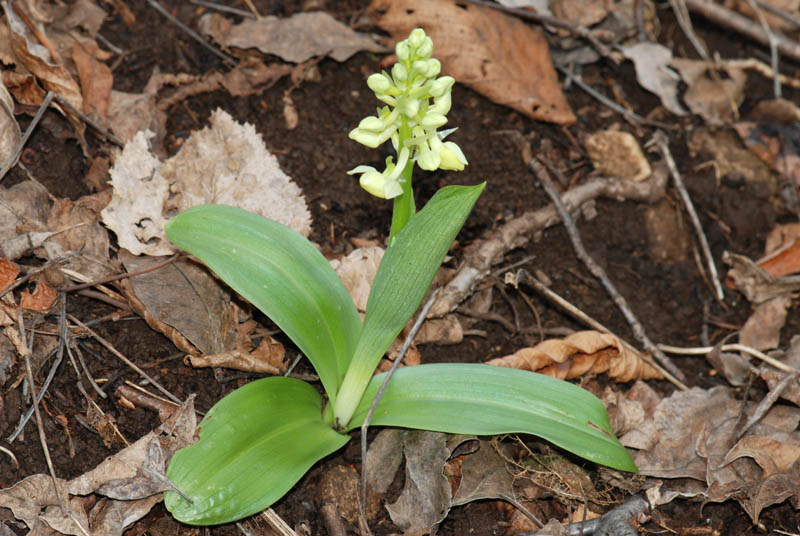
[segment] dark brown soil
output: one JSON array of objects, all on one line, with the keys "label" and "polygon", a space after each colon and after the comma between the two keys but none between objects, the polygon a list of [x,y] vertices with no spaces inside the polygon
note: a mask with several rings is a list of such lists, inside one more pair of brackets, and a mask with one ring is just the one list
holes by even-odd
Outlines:
[{"label": "dark brown soil", "polygon": [[[282,113],[282,98],[290,83],[285,79],[261,95],[238,99],[221,92],[194,97],[169,110],[167,147],[177,148],[176,140],[205,125],[211,111],[221,107],[238,120],[253,123],[285,171],[303,188],[314,217],[313,239],[332,255],[347,251],[352,237],[386,238],[392,207],[366,194],[345,171],[359,164],[379,165],[385,157],[348,140],[347,134],[376,104],[365,84],[366,75],[377,70],[380,58],[363,52],[342,64],[326,58],[319,63],[320,82],[305,82],[291,94],[300,117],[297,129],[287,130]],[[531,120],[491,102],[464,86],[456,85],[450,123],[460,126],[455,138],[471,162],[462,174],[438,172],[416,180],[419,207],[442,185],[489,183],[458,240],[464,246],[511,218],[549,203],[545,194],[524,164],[509,129],[531,138],[534,148],[572,172],[586,174],[591,168],[574,139],[623,120],[574,88],[566,96],[579,115],[578,123],[566,130]],[[650,258],[642,204],[600,200],[595,220],[578,222],[586,245],[627,299],[654,341],[689,346],[699,342],[705,302],[717,324],[742,325],[751,310],[744,300],[731,299],[735,306],[724,310],[715,303],[692,258],[678,264],[659,263]],[[697,207],[716,259],[727,249],[758,258],[766,234],[777,221],[788,218],[738,184],[724,181],[717,188],[712,171],[695,171],[702,159],[687,156],[686,135],[694,127],[692,120],[676,120],[670,134],[671,146]],[[140,92],[152,71],[201,73],[222,68],[220,62],[139,0],[128,2],[138,21],[129,29],[116,17],[107,22],[101,33],[129,52],[115,73],[115,89]],[[203,410],[254,375],[188,368],[171,342],[137,318],[97,323],[95,329],[128,357],[148,371],[179,398],[196,392],[198,409]],[[121,448],[118,443],[107,447],[97,435],[79,423],[85,407],[72,369],[64,360],[44,401],[45,428],[56,472],[65,479],[78,476]],[[506,264],[534,255],[525,267],[546,272],[556,290],[624,338],[633,340],[630,329],[605,292],[575,256],[564,229],[557,225],[532,244],[507,256]],[[89,166],[65,121],[51,112],[29,141],[24,161],[31,173],[56,196],[76,199],[89,191],[83,177]],[[662,526],[678,532],[711,527],[721,534],[760,534],[736,502],[705,506],[678,500],[657,513]],[[511,333],[497,323],[479,322],[486,337],[469,337],[458,346],[422,346],[422,361],[478,362],[536,343],[538,337]],[[323,471],[337,464],[359,465],[360,457],[354,440],[344,451],[319,463],[275,508],[291,525],[308,524],[312,534],[324,534],[316,487]],[[504,535],[507,515],[493,502],[481,502],[453,510],[441,528],[442,535]],[[629,63],[617,66],[600,63],[587,67],[583,78],[608,93],[605,80],[615,79],[638,114],[645,115],[658,106],[657,99],[640,88]],[[20,440],[11,445],[21,464],[18,470],[0,455],[0,489],[32,474],[48,472],[35,428],[31,423]],[[87,364],[95,377],[110,379],[103,386],[110,393],[125,380],[136,381],[137,376],[94,341],[85,340]],[[156,414],[120,407],[112,397],[96,402],[115,419],[126,439],[134,440],[159,425]],[[10,388],[22,369],[15,367],[0,397],[0,437],[10,435],[25,408],[19,388]],[[702,37],[726,58],[751,57],[755,45],[698,21]],[[179,525],[160,505],[126,534],[198,534],[199,530]],[[511,320],[516,309],[522,327],[536,322],[519,293],[508,292],[508,300],[496,293],[493,311]],[[115,308],[85,296],[69,295],[67,311],[85,321],[112,313]],[[787,504],[766,509],[760,518],[768,534],[778,530],[796,531],[796,514]],[[690,385],[706,387],[719,383],[703,358],[679,358]],[[581,327],[533,293],[528,292],[546,327]],[[347,23],[365,8],[365,1],[313,2]],[[262,14],[289,15],[300,10],[300,2],[253,1]],[[192,24],[200,11],[187,2],[164,2],[179,19]],[[753,79],[749,84],[748,104],[770,97],[770,82]],[[665,40],[684,40],[667,9],[659,12]],[[387,516],[373,523],[376,534],[389,534],[394,530]],[[25,178],[24,172],[16,168],[5,180],[6,187]],[[798,315],[792,313],[784,333],[798,333]],[[212,534],[236,534],[240,530],[232,525],[211,529]],[[729,331],[711,326],[712,342],[720,340]],[[43,378],[53,363],[42,363],[36,377]],[[654,384],[661,393],[672,392],[667,382]],[[89,133],[90,146],[100,152],[100,143]],[[800,95],[785,88],[786,98],[797,101]],[[563,514],[567,506],[545,507]],[[9,512],[0,510],[0,520],[9,518]],[[66,428],[58,423],[56,417],[65,417]],[[30,118],[21,115],[23,129]],[[663,530],[652,523],[649,530]]]}]

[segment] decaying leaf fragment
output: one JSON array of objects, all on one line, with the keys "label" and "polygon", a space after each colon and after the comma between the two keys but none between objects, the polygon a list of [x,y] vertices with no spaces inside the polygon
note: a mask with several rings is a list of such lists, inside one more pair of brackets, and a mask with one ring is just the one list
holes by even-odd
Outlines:
[{"label": "decaying leaf fragment", "polygon": [[0,73],[0,168],[11,167],[16,163],[12,159],[21,139],[21,133],[20,128],[14,116],[14,101],[3,83],[3,77]]},{"label": "decaying leaf fragment", "polygon": [[174,253],[174,248],[165,238],[163,228],[169,216],[197,205],[211,203],[231,205],[268,217],[291,228],[306,237],[310,232],[311,218],[300,188],[281,170],[277,159],[266,148],[262,138],[251,124],[240,124],[224,111],[218,110],[211,114],[210,127],[196,131],[187,139],[179,153],[162,164],[148,147],[148,135],[140,132],[126,145],[111,170],[113,198],[102,214],[103,222],[116,233],[120,245],[135,255],[145,254],[156,256]]},{"label": "decaying leaf fragment", "polygon": [[552,339],[546,340],[533,347],[524,348],[510,355],[490,360],[486,364],[539,372],[561,379],[570,379],[582,376],[587,373],[598,374],[606,373],[616,381],[625,382],[641,379],[659,379],[663,377],[657,370],[645,362],[640,355],[624,344],[616,336],[596,331],[580,331],[561,339]]},{"label": "decaying leaf fragment", "polygon": [[444,0],[372,0],[369,11],[378,14],[377,24],[398,40],[406,38],[412,29],[422,26],[435,43],[434,56],[441,61],[443,73],[452,76],[460,83],[466,84],[496,103],[510,107],[531,118],[566,125],[574,123],[576,119],[565,98],[549,56],[548,45],[543,35],[518,19],[489,8],[468,3],[459,4]]},{"label": "decaying leaf fragment", "polygon": [[697,497],[714,503],[732,499],[737,500],[756,524],[762,509],[790,498],[795,509],[800,508],[800,433],[796,430],[800,419],[800,408],[774,404],[755,424],[743,431],[739,423],[745,422],[755,409],[756,404],[741,402],[734,390],[726,387],[716,387],[709,390],[697,388],[677,392],[664,399],[651,409],[638,427],[619,438],[623,445],[638,450],[633,456],[641,474],[661,478],[676,479],[665,483],[664,503],[678,496]]},{"label": "decaying leaf fragment", "polygon": [[200,18],[199,25],[201,32],[213,36],[214,40],[226,47],[233,47],[241,49],[256,48],[266,54],[275,55],[288,62],[301,63],[313,57],[327,55],[342,63],[358,51],[386,52],[385,48],[366,36],[356,32],[324,11],[298,13],[288,18],[280,18],[272,16],[261,17],[259,20],[247,19],[237,25],[218,14],[211,13]]},{"label": "decaying leaf fragment", "polygon": [[[58,483],[63,502],[70,512],[63,512],[53,487],[51,475],[35,474],[0,492],[0,507],[10,509],[15,518],[23,522],[30,528],[46,526],[62,534],[81,536],[92,535],[121,536],[125,528],[147,514],[154,505],[161,500],[161,492],[171,488],[164,475],[166,463],[174,452],[192,442],[196,426],[196,419],[192,396],[169,420],[128,447],[108,458],[92,470],[69,481],[59,479]],[[85,497],[92,494],[103,500],[88,501]]]}]

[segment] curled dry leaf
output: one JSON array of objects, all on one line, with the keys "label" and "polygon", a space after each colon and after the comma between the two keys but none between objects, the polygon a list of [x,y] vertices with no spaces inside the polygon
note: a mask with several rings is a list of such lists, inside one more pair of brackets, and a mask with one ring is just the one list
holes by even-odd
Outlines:
[{"label": "curled dry leaf", "polygon": [[59,60],[50,56],[50,52],[31,34],[27,26],[7,1],[3,3],[4,12],[10,28],[10,35],[13,51],[16,57],[39,81],[46,90],[52,91],[63,98],[78,110],[83,109],[83,99],[78,85]]},{"label": "curled dry leaf", "polygon": [[379,14],[377,24],[398,40],[406,38],[413,28],[422,27],[435,43],[434,56],[441,61],[443,73],[451,76],[497,103],[510,107],[531,118],[566,125],[574,123],[576,119],[565,98],[550,59],[547,42],[541,33],[518,19],[489,8],[468,3],[457,4],[446,0],[373,0],[369,10]]},{"label": "curled dry leaf", "polygon": [[596,374],[606,373],[616,381],[625,382],[640,379],[659,379],[663,376],[654,368],[645,362],[639,354],[624,344],[616,336],[596,331],[580,331],[572,334],[563,339],[552,339],[546,340],[533,347],[524,348],[510,355],[490,360],[486,364],[539,372],[561,379],[571,379],[587,373]]}]

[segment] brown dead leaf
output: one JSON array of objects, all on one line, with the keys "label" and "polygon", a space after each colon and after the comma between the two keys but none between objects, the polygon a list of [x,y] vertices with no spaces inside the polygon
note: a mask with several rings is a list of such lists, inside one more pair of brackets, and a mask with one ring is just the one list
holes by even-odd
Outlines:
[{"label": "brown dead leaf", "polygon": [[729,69],[724,72],[725,77],[710,72],[707,63],[703,61],[675,58],[669,64],[679,71],[688,88],[682,97],[692,112],[702,117],[711,125],[727,124],[738,118],[738,109],[744,98],[744,87],[747,77],[746,73],[740,69]]},{"label": "brown dead leaf", "polygon": [[422,27],[435,43],[434,56],[441,61],[443,73],[450,75],[495,102],[512,108],[531,118],[566,125],[574,123],[576,119],[564,97],[560,83],[551,62],[547,43],[542,34],[518,19],[489,8],[472,4],[458,4],[445,0],[373,0],[368,11],[378,14],[377,24],[392,35],[395,41],[407,38],[411,30],[417,27]]},{"label": "brown dead leaf", "polygon": [[[14,102],[7,88],[1,82],[0,84],[0,168],[11,167],[16,164],[12,159],[21,140],[21,131],[14,115]],[[4,75],[0,72],[0,82],[4,81]]]},{"label": "brown dead leaf", "polygon": [[44,242],[43,247],[46,258],[52,260],[63,256],[70,252],[78,252],[79,256],[70,259],[63,265],[92,279],[98,279],[108,275],[115,270],[109,258],[109,234],[99,221],[100,212],[109,201],[111,195],[107,190],[99,193],[82,197],[76,201],[68,199],[56,199],[51,208],[44,228],[56,233]]},{"label": "brown dead leaf", "polygon": [[3,290],[15,281],[20,272],[18,267],[7,258],[5,257],[0,258],[0,290]]},{"label": "brown dead leaf", "polygon": [[[756,524],[762,509],[792,497],[794,508],[800,507],[800,488],[797,484],[800,455],[800,432],[796,429],[800,419],[800,409],[776,404],[738,440],[737,433],[743,410],[745,419],[757,405],[747,403],[744,409],[734,390],[724,387],[715,387],[708,391],[698,388],[677,392],[661,401],[638,427],[620,438],[623,445],[636,449],[634,459],[642,475],[678,480],[665,482],[667,502],[678,495],[700,497],[713,503],[733,499],[737,500]],[[686,478],[698,481],[691,485]]]},{"label": "brown dead leaf", "polygon": [[[133,277],[129,281],[132,294],[142,305],[148,313],[144,318],[153,328],[169,337],[183,350],[193,354],[216,354],[234,349],[236,338],[235,310],[229,294],[206,269],[187,259],[181,259],[156,270]],[[144,269],[164,259],[146,256],[135,256],[125,250],[120,250],[119,257],[126,269],[131,272]],[[134,300],[132,307],[139,309]]]},{"label": "brown dead leaf", "polygon": [[777,178],[772,170],[757,155],[743,147],[735,134],[729,130],[701,127],[693,130],[687,141],[691,156],[704,153],[709,154],[721,177],[728,176],[740,177],[750,183],[760,183],[769,193],[777,191]]},{"label": "brown dead leaf", "polygon": [[83,109],[82,97],[78,85],[63,65],[58,58],[51,57],[47,49],[41,45],[17,13],[6,4],[4,10],[11,31],[10,36],[14,54],[27,70],[35,76],[46,90],[52,91],[63,98],[78,110]]},{"label": "brown dead leaf", "polygon": [[285,359],[285,350],[282,344],[266,334],[256,348],[252,348],[251,336],[256,327],[256,323],[252,320],[248,320],[237,325],[237,340],[235,349],[217,354],[200,356],[192,355],[187,356],[190,365],[197,368],[208,367],[224,367],[244,371],[279,375],[283,373],[288,369],[289,364]]},{"label": "brown dead leaf", "polygon": [[343,62],[359,51],[386,52],[386,48],[376,43],[370,38],[356,32],[324,11],[298,13],[288,18],[280,18],[272,16],[262,17],[258,20],[246,19],[239,24],[234,25],[219,14],[212,13],[202,16],[198,24],[201,32],[212,35],[214,40],[226,47],[233,47],[241,49],[256,48],[263,53],[275,55],[288,62],[301,63],[315,56],[329,56],[339,62]]},{"label": "brown dead leaf", "polygon": [[762,351],[777,348],[780,342],[780,333],[786,321],[787,311],[792,303],[792,299],[786,295],[773,298],[758,304],[755,310],[745,323],[739,334],[739,343]]},{"label": "brown dead leaf", "polygon": [[730,266],[727,276],[729,281],[727,285],[731,288],[736,288],[745,295],[751,303],[756,304],[800,290],[800,277],[794,276],[773,277],[748,257],[724,251],[722,261]]},{"label": "brown dead leaf", "polygon": [[626,382],[638,379],[646,379],[663,378],[659,372],[644,361],[639,354],[625,345],[616,336],[596,331],[581,331],[572,334],[563,339],[552,339],[546,340],[533,347],[524,348],[510,355],[490,360],[486,364],[534,371],[562,379],[571,379],[587,374],[599,374],[606,373],[616,381]]},{"label": "brown dead leaf", "polygon": [[83,112],[91,116],[96,116],[104,120],[107,116],[111,92],[113,84],[113,75],[109,67],[88,53],[83,46],[76,42],[73,49],[72,58],[76,66],[83,96]]},{"label": "brown dead leaf", "polygon": [[672,60],[672,50],[660,44],[651,42],[639,42],[633,45],[623,47],[622,51],[626,58],[633,62],[636,72],[637,80],[643,88],[659,96],[663,106],[675,115],[683,116],[687,113],[679,101],[678,96],[678,85],[681,77],[668,66]]},{"label": "brown dead leaf", "polygon": [[[9,508],[15,518],[23,522],[30,528],[45,525],[62,534],[80,536],[121,536],[127,527],[148,513],[152,507],[161,500],[161,492],[171,488],[164,475],[166,462],[176,451],[193,442],[196,420],[192,396],[187,401],[169,420],[128,447],[108,458],[92,470],[69,481],[58,479],[58,485],[63,494],[60,502],[56,495],[50,475],[35,474],[0,492],[0,507]],[[63,512],[59,503],[64,503],[70,512]],[[86,512],[90,504],[95,504],[90,512]]]},{"label": "brown dead leaf", "polygon": [[188,77],[180,83],[175,91],[159,100],[158,109],[165,113],[171,106],[179,103],[192,96],[219,90],[225,90],[233,97],[247,96],[259,93],[269,88],[281,79],[291,73],[298,67],[286,64],[264,64],[261,58],[253,56],[246,56],[232,70],[224,72],[208,72],[199,77]]},{"label": "brown dead leaf", "polygon": [[27,290],[21,291],[20,306],[24,309],[30,310],[42,313],[47,312],[56,300],[58,296],[55,289],[48,285],[44,277],[38,277],[35,279],[36,287],[32,294]]}]

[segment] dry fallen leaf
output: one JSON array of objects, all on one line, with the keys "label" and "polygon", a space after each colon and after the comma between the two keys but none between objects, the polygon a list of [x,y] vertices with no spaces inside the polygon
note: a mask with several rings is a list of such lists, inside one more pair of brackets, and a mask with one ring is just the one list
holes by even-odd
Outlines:
[{"label": "dry fallen leaf", "polygon": [[625,345],[616,336],[596,331],[580,331],[561,339],[548,339],[532,347],[524,348],[510,355],[490,360],[486,364],[539,372],[561,379],[572,379],[588,373],[593,374],[606,373],[617,381],[626,382],[638,379],[658,379],[663,378],[660,373],[644,361],[638,353]]},{"label": "dry fallen leaf", "polygon": [[672,57],[672,50],[660,44],[649,42],[640,42],[633,45],[622,47],[622,51],[626,58],[633,61],[638,82],[643,88],[657,95],[661,100],[662,105],[671,112],[679,116],[687,113],[678,100],[678,86],[681,77],[669,67]]},{"label": "dry fallen leaf", "polygon": [[642,475],[675,480],[666,482],[665,503],[677,496],[698,497],[706,501],[719,502],[731,499],[737,500],[756,524],[762,509],[790,498],[795,509],[800,508],[800,488],[797,484],[800,473],[800,433],[797,429],[800,418],[800,409],[776,404],[738,440],[737,435],[743,412],[746,418],[753,410],[756,404],[746,404],[744,408],[735,391],[726,387],[715,387],[708,391],[698,388],[677,392],[662,401],[649,413],[640,426],[620,438],[623,445],[635,449],[634,459]]},{"label": "dry fallen leaf", "polygon": [[441,61],[443,73],[452,76],[459,82],[467,85],[493,101],[512,108],[531,118],[566,125],[574,123],[576,119],[564,97],[560,83],[551,62],[547,43],[542,34],[518,19],[489,8],[472,4],[458,4],[445,0],[373,0],[369,10],[378,14],[377,24],[392,35],[395,41],[407,38],[411,30],[417,27],[422,27],[435,43],[434,56]]},{"label": "dry fallen leaf", "polygon": [[110,68],[86,51],[80,44],[76,42],[73,49],[72,58],[75,63],[81,85],[84,107],[82,111],[88,115],[98,117],[105,120],[108,112],[109,101],[113,83],[113,75]]},{"label": "dry fallen leaf", "polygon": [[679,263],[687,259],[691,248],[691,236],[679,210],[665,199],[655,204],[648,204],[645,210],[645,224],[648,240],[648,251],[652,259],[659,262]]},{"label": "dry fallen leaf", "polygon": [[[130,278],[130,286],[137,299],[144,305],[148,314],[144,319],[155,329],[174,339],[170,328],[174,328],[196,348],[192,353],[215,354],[233,349],[236,341],[236,317],[229,293],[205,268],[187,259],[180,259],[159,269]],[[123,249],[119,254],[120,260],[129,272],[145,269],[164,259],[145,256],[135,256]],[[180,348],[186,350],[186,345],[181,343]]]},{"label": "dry fallen leaf", "polygon": [[289,227],[306,237],[311,232],[311,216],[299,187],[281,169],[276,157],[268,151],[261,136],[250,123],[240,124],[227,113],[219,109],[212,113],[209,127],[194,132],[184,143],[180,152],[165,163],[160,172],[170,185],[171,198],[165,210],[183,211],[200,204],[209,203],[232,205],[265,216]]},{"label": "dry fallen leaf", "polygon": [[110,172],[113,195],[111,202],[101,212],[103,223],[115,233],[120,247],[126,249],[135,255],[145,254],[155,256],[172,254],[174,250],[162,232],[167,219],[163,215],[163,206],[169,194],[169,185],[160,172],[162,164],[150,151],[148,139],[153,135],[150,131],[137,133],[133,140],[126,144]]},{"label": "dry fallen leaf", "polygon": [[[61,534],[80,536],[121,536],[127,527],[148,513],[153,506],[161,500],[161,493],[171,487],[163,475],[167,461],[174,452],[192,442],[197,425],[192,396],[187,401],[169,420],[128,447],[107,459],[90,471],[69,481],[58,479],[58,485],[62,493],[61,502],[56,495],[50,475],[35,474],[0,492],[0,507],[8,508],[16,518],[32,529],[43,524]],[[69,511],[64,513],[59,505],[62,501]]]},{"label": "dry fallen leaf", "polygon": [[770,299],[757,305],[755,309],[743,326],[739,334],[739,343],[763,351],[778,348],[780,341],[780,333],[786,321],[787,311],[793,301],[788,294]]},{"label": "dry fallen leaf", "polygon": [[678,71],[688,87],[683,97],[684,101],[693,113],[699,115],[710,124],[715,125],[729,123],[738,117],[738,108],[744,98],[744,87],[747,77],[743,69],[727,69],[723,79],[719,73],[714,74],[710,72],[706,62],[676,58],[671,61],[670,65]]},{"label": "dry fallen leaf", "polygon": [[21,130],[14,116],[14,101],[3,83],[3,76],[0,72],[0,168],[11,168],[16,162],[12,160],[14,156],[21,139]]},{"label": "dry fallen leaf", "polygon": [[240,124],[224,111],[218,110],[212,113],[209,127],[193,132],[184,143],[180,152],[162,164],[151,152],[148,146],[148,135],[140,132],[124,148],[110,172],[113,191],[112,200],[102,212],[103,222],[116,233],[119,245],[136,255],[144,254],[156,256],[172,254],[175,250],[164,235],[165,214],[180,212],[197,205],[211,203],[231,205],[265,216],[285,225],[306,237],[310,232],[311,217],[299,187],[281,170],[277,160],[266,148],[263,139],[251,124]]},{"label": "dry fallen leaf", "polygon": [[29,29],[9,3],[4,1],[3,6],[6,18],[9,24],[11,41],[14,54],[27,70],[35,76],[46,90],[52,91],[63,98],[78,110],[83,109],[83,100],[78,85],[59,60],[51,56],[47,48],[41,45],[36,37],[31,34]]},{"label": "dry fallen leaf", "polygon": [[257,347],[253,348],[251,337],[257,326],[256,321],[248,320],[237,325],[236,347],[231,350],[215,354],[198,356],[194,355],[187,356],[190,365],[197,368],[206,367],[223,367],[250,372],[279,375],[284,373],[288,368],[289,363],[285,359],[285,350],[282,344],[270,336],[265,334]]},{"label": "dry fallen leaf", "polygon": [[36,286],[33,294],[27,290],[22,291],[20,301],[21,308],[42,313],[47,312],[56,300],[58,296],[57,292],[47,283],[44,277],[37,277],[35,280]]}]

